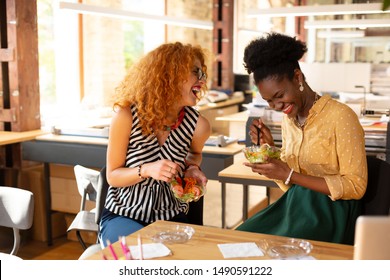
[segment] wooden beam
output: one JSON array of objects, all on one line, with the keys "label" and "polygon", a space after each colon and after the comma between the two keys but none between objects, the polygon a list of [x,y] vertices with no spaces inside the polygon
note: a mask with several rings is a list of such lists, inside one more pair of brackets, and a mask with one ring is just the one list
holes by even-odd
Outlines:
[{"label": "wooden beam", "polygon": [[12,49],[0,49],[0,62],[4,62],[13,61],[15,60],[15,55],[13,47]]},{"label": "wooden beam", "polygon": [[38,47],[37,10],[37,4],[36,0],[6,0],[7,45],[6,49],[14,49],[14,59],[8,62],[8,80],[9,86],[6,93],[9,97],[10,108],[15,110],[16,122],[11,122],[11,131],[23,131],[39,129],[41,127],[40,118],[39,74]]},{"label": "wooden beam", "polygon": [[234,89],[233,62],[233,55],[234,13],[234,0],[213,0],[213,21],[214,25],[213,34],[213,51],[216,58],[213,67],[213,75],[212,88],[232,92]]},{"label": "wooden beam", "polygon": [[0,122],[15,122],[17,121],[16,112],[15,114],[15,109],[4,109],[0,108]]}]

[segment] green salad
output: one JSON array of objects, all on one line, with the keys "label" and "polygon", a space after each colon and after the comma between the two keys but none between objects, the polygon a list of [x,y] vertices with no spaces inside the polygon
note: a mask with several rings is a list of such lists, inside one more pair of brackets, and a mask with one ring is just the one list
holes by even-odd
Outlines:
[{"label": "green salad", "polygon": [[279,148],[274,146],[270,146],[269,144],[264,144],[260,146],[253,146],[244,148],[243,151],[248,161],[252,163],[265,163],[267,162],[269,158],[273,158],[278,159],[280,158],[280,154],[281,152]]}]

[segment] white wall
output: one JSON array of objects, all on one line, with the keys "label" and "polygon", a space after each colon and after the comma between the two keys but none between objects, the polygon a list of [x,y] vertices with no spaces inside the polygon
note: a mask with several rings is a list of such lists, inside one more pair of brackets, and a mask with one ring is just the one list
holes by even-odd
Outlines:
[{"label": "white wall", "polygon": [[371,63],[299,63],[309,85],[314,91],[323,92],[351,92],[362,93],[364,89],[354,87],[357,85],[364,86],[367,92],[370,92],[371,69]]}]

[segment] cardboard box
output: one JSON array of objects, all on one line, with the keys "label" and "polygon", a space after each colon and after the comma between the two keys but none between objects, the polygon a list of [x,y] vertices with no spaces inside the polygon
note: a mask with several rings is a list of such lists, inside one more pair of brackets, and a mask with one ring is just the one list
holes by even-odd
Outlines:
[{"label": "cardboard box", "polygon": [[[80,211],[81,196],[78,191],[74,173],[73,166],[50,164],[51,203],[53,212],[51,217],[52,223],[52,237],[54,238],[67,235],[67,230],[68,226],[66,220],[66,213],[76,214]],[[46,225],[47,223],[45,202],[46,204],[46,195],[44,186],[43,167],[43,163],[38,165],[30,166],[22,169],[20,173],[20,179],[19,183],[22,188],[27,189],[34,193],[34,200],[35,204],[34,211],[34,218],[33,225],[31,229],[31,238],[40,241],[47,241],[47,234]],[[86,201],[86,209],[91,211],[95,206],[95,202]],[[77,241],[76,233],[71,233],[71,238]],[[88,236],[90,241],[95,236]],[[96,242],[96,238],[92,243]]]},{"label": "cardboard box", "polygon": [[[74,173],[73,166],[58,165],[50,164],[50,176],[51,194],[51,198],[52,210],[68,213],[76,214],[80,211],[81,201],[81,194],[79,193]],[[96,203],[91,201],[86,200],[86,209],[90,210],[94,208]]]},{"label": "cardboard box", "polygon": [[[21,171],[20,176],[20,185],[24,188],[30,190],[34,195],[34,217],[33,224],[31,229],[31,233],[32,239],[40,241],[47,241],[47,233],[46,226],[47,222],[46,215],[46,209],[45,205],[46,201],[46,195],[44,187],[43,169],[43,165],[41,164],[36,166],[25,168]],[[65,220],[64,213],[52,213],[51,219],[52,221],[52,237],[54,238],[66,235],[66,225]]]}]

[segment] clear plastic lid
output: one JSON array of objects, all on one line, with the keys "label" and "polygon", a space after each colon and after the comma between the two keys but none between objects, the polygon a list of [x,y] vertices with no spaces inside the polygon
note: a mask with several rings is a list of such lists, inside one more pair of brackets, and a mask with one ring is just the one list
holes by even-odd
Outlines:
[{"label": "clear plastic lid", "polygon": [[195,231],[192,227],[188,226],[184,226],[176,225],[171,228],[163,230],[163,231],[157,233],[150,238],[155,242],[164,243],[184,243],[190,239],[195,232]]},{"label": "clear plastic lid", "polygon": [[309,255],[313,247],[311,243],[307,240],[297,239],[292,238],[285,240],[263,240],[260,242],[260,246],[267,255],[272,258],[277,259],[287,259],[303,257]]}]

